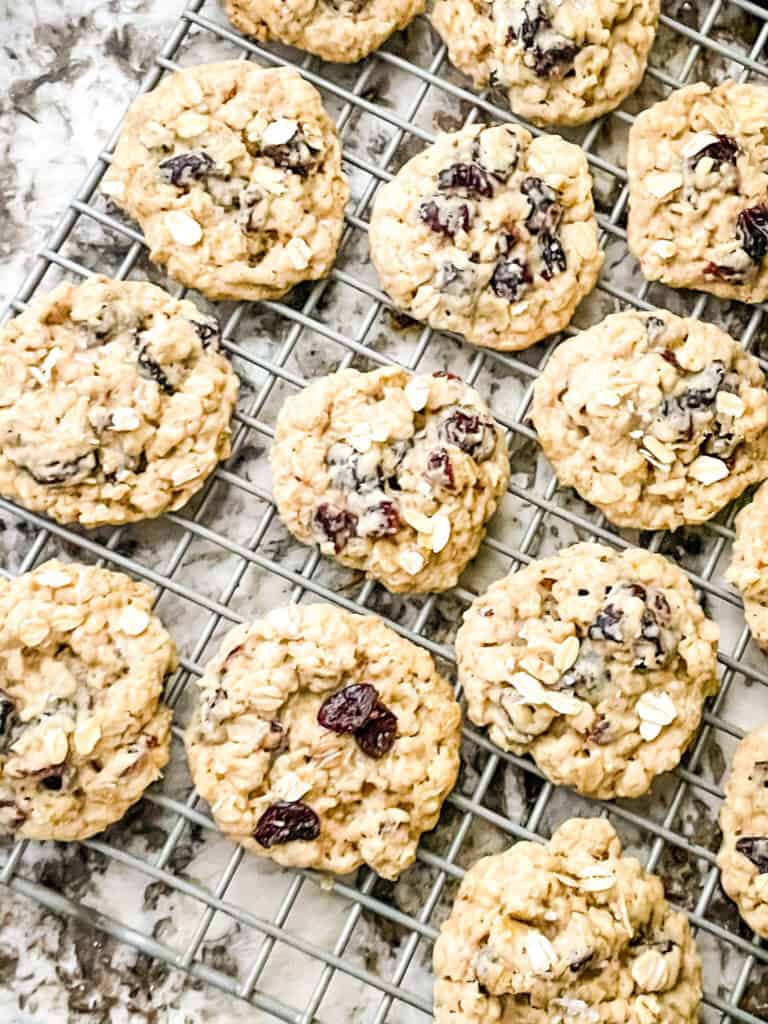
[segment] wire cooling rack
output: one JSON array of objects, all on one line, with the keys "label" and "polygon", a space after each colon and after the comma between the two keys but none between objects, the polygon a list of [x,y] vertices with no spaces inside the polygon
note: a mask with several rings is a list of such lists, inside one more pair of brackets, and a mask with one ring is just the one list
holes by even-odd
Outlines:
[{"label": "wire cooling rack", "polygon": [[[723,775],[741,731],[768,714],[766,664],[750,643],[737,597],[721,582],[732,536],[732,513],[704,527],[671,535],[616,532],[593,510],[556,486],[526,421],[532,385],[555,341],[514,356],[480,351],[397,317],[379,289],[368,258],[366,226],[374,191],[441,129],[476,120],[511,120],[499,97],[470,93],[423,18],[359,66],[340,69],[282,48],[255,46],[228,27],[216,3],[191,0],[141,86],[149,91],[167,72],[204,60],[240,57],[269,64],[295,64],[320,90],[341,131],[353,195],[337,266],[327,280],[297,289],[285,301],[220,307],[227,349],[243,381],[233,452],[192,505],[157,522],[89,532],[66,529],[0,499],[6,533],[4,574],[18,574],[56,553],[126,571],[158,586],[158,611],[180,643],[183,664],[167,691],[177,719],[171,764],[164,780],[126,820],[82,846],[100,866],[103,884],[83,889],[39,871],[41,846],[21,842],[0,850],[0,882],[50,909],[96,927],[148,955],[253,1004],[253,1019],[306,1024],[313,1021],[418,1022],[429,1018],[431,945],[466,866],[517,838],[540,839],[571,814],[606,814],[629,848],[663,878],[669,897],[687,912],[705,962],[705,1020],[758,1022],[768,1011],[768,952],[745,928],[720,889],[715,861]],[[397,884],[384,883],[367,870],[334,882],[305,872],[281,871],[222,840],[190,787],[180,740],[196,678],[227,628],[285,600],[322,600],[381,615],[405,636],[432,651],[445,673],[453,673],[451,642],[460,615],[475,591],[531,558],[579,539],[597,539],[618,547],[637,542],[682,563],[723,632],[721,691],[706,713],[702,730],[678,770],[657,783],[647,800],[599,805],[547,784],[530,762],[495,750],[473,727],[465,728],[462,775],[434,833],[424,838],[416,864]],[[513,472],[508,494],[478,560],[451,595],[397,598],[291,541],[274,513],[265,458],[280,402],[312,376],[344,366],[367,368],[390,362],[427,370],[447,365],[481,390],[508,431]],[[768,12],[746,0],[668,0],[643,88],[617,112],[567,136],[581,144],[591,162],[606,261],[600,285],[576,317],[581,328],[622,307],[658,305],[720,323],[759,356],[766,333],[764,308],[729,304],[644,283],[625,247],[626,135],[634,113],[679,86],[700,79],[764,80]],[[182,292],[147,262],[141,235],[99,196],[98,183],[109,161],[109,150],[99,156],[7,312],[12,313],[63,276],[78,279],[98,270],[118,277],[148,277]]]}]

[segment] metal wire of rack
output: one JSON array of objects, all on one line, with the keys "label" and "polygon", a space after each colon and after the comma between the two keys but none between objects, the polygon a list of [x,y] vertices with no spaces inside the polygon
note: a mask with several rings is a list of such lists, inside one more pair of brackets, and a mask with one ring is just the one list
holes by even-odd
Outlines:
[{"label": "metal wire of rack", "polygon": [[[220,467],[200,497],[181,513],[151,524],[85,533],[67,529],[0,499],[2,515],[15,524],[24,550],[13,571],[25,572],[54,552],[123,570],[157,585],[160,615],[182,638],[182,664],[167,693],[183,721],[187,690],[224,629],[279,600],[326,599],[354,611],[377,611],[405,636],[429,649],[450,673],[452,630],[475,589],[555,544],[594,538],[618,547],[638,542],[680,560],[728,638],[721,651],[722,687],[682,765],[647,800],[599,806],[547,784],[530,761],[498,751],[469,724],[465,729],[463,773],[435,833],[423,841],[415,868],[420,884],[383,885],[369,870],[331,882],[305,872],[272,872],[265,879],[280,895],[266,914],[261,893],[244,893],[237,880],[252,858],[230,845],[218,877],[204,883],[185,871],[180,847],[216,835],[212,821],[184,778],[180,785],[154,787],[141,812],[162,815],[163,841],[149,852],[119,825],[83,846],[131,873],[138,886],[155,884],[197,910],[196,924],[177,943],[112,912],[108,901],[85,901],[35,875],[33,845],[22,842],[1,849],[0,882],[56,912],[69,915],[250,1003],[267,1017],[298,1024],[325,1020],[341,979],[358,1001],[350,1021],[422,1021],[431,1014],[427,966],[436,930],[464,868],[480,854],[517,838],[540,839],[570,813],[606,813],[686,910],[706,958],[705,1019],[757,1024],[768,1003],[768,950],[748,933],[718,889],[716,820],[724,758],[749,721],[768,713],[768,672],[749,642],[738,599],[719,578],[732,536],[732,515],[678,536],[618,534],[601,516],[561,491],[536,455],[535,434],[525,421],[533,383],[556,342],[514,356],[482,351],[393,320],[366,260],[366,219],[375,190],[415,151],[434,137],[434,121],[451,128],[478,118],[511,120],[490,96],[469,92],[422,21],[415,28],[417,55],[397,40],[352,69],[332,69],[294,51],[256,45],[227,26],[213,2],[190,0],[141,86],[144,92],[181,64],[197,63],[200,45],[214,46],[216,55],[295,65],[319,88],[341,131],[354,190],[338,264],[328,279],[295,291],[286,301],[225,307],[225,346],[244,381],[231,458]],[[277,520],[262,462],[279,401],[314,373],[352,364],[364,368],[396,360],[411,369],[434,367],[438,348],[485,394],[509,434],[514,470],[507,499],[468,583],[446,596],[398,599],[292,543]],[[618,307],[660,305],[722,323],[760,356],[766,309],[733,306],[645,284],[625,256],[626,175],[620,159],[635,100],[573,136],[584,148],[595,176],[602,241],[609,258],[593,300],[585,304],[587,323]],[[713,0],[703,6],[669,0],[640,101],[649,101],[699,77],[764,78],[768,12],[748,0]],[[96,271],[161,279],[147,262],[141,235],[97,195],[117,132],[75,195],[6,313],[12,314],[63,274],[80,278]],[[204,955],[217,916],[253,937],[254,955],[236,971],[224,970]],[[332,935],[316,936],[301,907],[317,891],[332,892],[341,911]],[[360,936],[380,929],[392,940],[385,970],[367,961]],[[280,986],[277,952],[313,969],[299,1000],[292,979]],[[193,561],[216,567],[217,583],[187,582]],[[178,724],[171,763],[184,772]],[[84,245],[99,253],[98,267],[85,265]]]}]

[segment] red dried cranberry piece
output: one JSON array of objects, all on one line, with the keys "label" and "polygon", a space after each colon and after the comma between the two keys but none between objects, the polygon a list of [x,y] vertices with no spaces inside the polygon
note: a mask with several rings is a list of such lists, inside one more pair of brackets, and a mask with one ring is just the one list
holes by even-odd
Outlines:
[{"label": "red dried cranberry piece", "polygon": [[768,250],[768,206],[761,204],[740,212],[737,221],[737,235],[740,244],[753,262],[760,263]]},{"label": "red dried cranberry piece", "polygon": [[736,842],[736,850],[752,862],[757,867],[760,874],[768,873],[768,837],[741,837]]},{"label": "red dried cranberry piece", "polygon": [[350,685],[330,696],[322,703],[317,715],[317,721],[322,726],[338,734],[354,733],[366,724],[377,702],[378,692],[374,686],[365,683]]},{"label": "red dried cranberry piece", "polygon": [[418,211],[419,218],[435,232],[452,238],[459,231],[469,232],[472,221],[472,214],[467,204],[462,204],[454,209],[443,207],[436,201],[430,200],[421,204]]},{"label": "red dried cranberry piece", "polygon": [[741,271],[727,265],[714,263],[710,261],[704,268],[704,274],[707,276],[716,277],[724,281],[728,281],[740,278],[743,275]]},{"label": "red dried cranberry piece", "polygon": [[366,513],[369,517],[374,515],[376,523],[373,530],[368,531],[368,535],[374,537],[390,536],[396,534],[401,527],[402,523],[398,509],[394,502],[388,500],[384,500],[369,508]]},{"label": "red dried cranberry piece", "polygon": [[488,175],[484,169],[476,164],[467,164],[459,163],[441,171],[439,175],[438,187],[442,191],[451,191],[460,190],[465,192],[469,195],[492,197],[494,193],[493,185]]},{"label": "red dried cranberry piece", "polygon": [[350,538],[356,536],[357,520],[356,516],[328,502],[323,502],[317,508],[314,515],[314,522],[316,527],[321,530],[327,539],[333,542],[335,552],[339,553],[343,550]]},{"label": "red dried cranberry piece", "polygon": [[354,735],[361,750],[367,755],[378,760],[391,750],[397,735],[397,717],[384,704],[377,702],[374,706],[366,722]]},{"label": "red dried cranberry piece", "polygon": [[497,263],[490,281],[491,288],[498,297],[514,302],[525,288],[532,283],[533,278],[528,265],[517,259],[501,260]]},{"label": "red dried cranberry piece", "polygon": [[432,376],[438,378],[444,378],[452,380],[460,380],[461,378],[457,375],[451,372],[444,370],[437,370],[432,373]]},{"label": "red dried cranberry piece", "polygon": [[441,437],[477,460],[482,461],[490,457],[495,445],[496,434],[494,425],[487,419],[473,412],[468,412],[461,408],[455,408],[447,418],[441,424],[439,432]]},{"label": "red dried cranberry piece", "polygon": [[541,276],[547,281],[551,280],[556,273],[565,271],[567,267],[567,262],[565,252],[559,239],[556,236],[545,233],[540,237],[541,252],[545,265],[545,269],[541,272]]},{"label": "red dried cranberry piece", "polygon": [[183,188],[189,187],[194,181],[201,180],[211,173],[214,167],[214,160],[206,152],[188,152],[172,157],[161,162],[157,168],[161,179],[176,187]]},{"label": "red dried cranberry piece", "polygon": [[455,486],[455,477],[452,463],[446,448],[439,448],[431,451],[428,456],[425,475],[429,481],[448,490],[453,490]]},{"label": "red dried cranberry piece", "polygon": [[578,51],[579,47],[563,37],[559,36],[562,41],[549,48],[545,48],[538,46],[534,47],[533,52],[535,73],[541,77],[560,77],[571,65]]},{"label": "red dried cranberry piece", "polygon": [[562,217],[562,210],[558,201],[558,193],[541,179],[537,177],[529,176],[521,184],[521,191],[527,198],[529,205],[529,212],[526,219],[526,226],[532,235],[536,235],[542,232],[553,234],[556,230]]},{"label": "red dried cranberry piece", "polygon": [[316,839],[320,832],[320,821],[314,810],[302,801],[280,801],[268,807],[261,816],[253,833],[253,837],[262,847],[267,848],[293,841],[310,841]]},{"label": "red dried cranberry piece", "polygon": [[260,150],[260,154],[272,160],[275,165],[291,172],[300,177],[306,177],[318,159],[318,151],[308,141],[301,126],[297,128],[293,136],[288,142],[264,147]]},{"label": "red dried cranberry piece", "polygon": [[724,134],[717,134],[717,141],[710,144],[697,152],[689,158],[689,165],[694,169],[703,157],[709,157],[717,164],[729,163],[735,165],[740,148],[736,140]]}]

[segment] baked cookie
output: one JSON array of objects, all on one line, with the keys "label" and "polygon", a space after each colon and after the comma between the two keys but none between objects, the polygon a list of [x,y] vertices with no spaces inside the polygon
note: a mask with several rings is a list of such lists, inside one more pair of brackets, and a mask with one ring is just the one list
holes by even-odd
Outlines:
[{"label": "baked cookie", "polygon": [[218,321],[201,313],[193,303],[175,299],[154,285],[95,277],[80,285],[62,284],[0,329],[0,493],[66,524],[76,522],[88,527],[129,522],[157,516],[186,503],[230,450],[230,420],[238,394],[238,380],[227,359],[219,351]]},{"label": "baked cookie", "polygon": [[318,56],[327,61],[350,63],[358,61],[380,47],[392,33],[406,27],[425,8],[425,0],[226,0],[227,14],[234,25],[243,32],[261,39],[270,37]]},{"label": "baked cookie", "polygon": [[154,592],[150,586],[101,568],[52,560],[15,580],[0,579],[0,832],[37,840],[79,840],[99,832],[123,816],[161,772],[169,757],[171,711],[158,703],[165,678],[177,665],[174,643],[152,611]]},{"label": "baked cookie", "polygon": [[537,125],[576,125],[588,122],[617,107],[640,84],[655,35],[660,6],[659,0],[538,0],[437,0],[431,19],[448,47],[451,61],[479,87],[496,86],[506,89],[512,111]]},{"label": "baked cookie", "polygon": [[458,773],[461,714],[449,684],[438,675],[428,653],[397,635],[377,618],[354,615],[329,605],[317,604],[276,609],[260,621],[232,629],[200,680],[200,700],[185,741],[195,787],[209,803],[218,826],[247,849],[283,864],[345,874],[366,863],[384,878],[395,878],[414,860],[420,835],[436,824],[443,801],[453,786]]},{"label": "baked cookie", "polygon": [[501,1021],[531,1024],[619,1024],[695,1024],[702,995],[700,961],[685,915],[668,906],[660,878],[645,871],[637,859],[622,855],[621,843],[610,823],[603,819],[571,819],[560,826],[546,845],[525,841],[515,843],[508,851],[481,859],[465,875],[449,918],[443,925],[434,950],[435,993],[434,1018],[437,1024],[490,1024]]},{"label": "baked cookie", "polygon": [[468,608],[456,639],[459,675],[468,703],[468,717],[478,726],[489,726],[489,737],[501,748],[519,754],[531,754],[542,772],[554,783],[571,786],[583,795],[605,799],[643,796],[656,775],[675,768],[698,727],[705,698],[717,692],[716,659],[719,628],[705,616],[684,573],[662,556],[637,548],[617,552],[602,545],[581,543],[536,561],[496,582]]},{"label": "baked cookie", "polygon": [[727,81],[713,88],[703,82],[683,88],[641,113],[630,130],[628,156],[629,195],[628,242],[646,278],[677,287],[687,287],[746,302],[760,302],[768,297],[768,144],[763,128],[768,121],[768,87]]},{"label": "baked cookie", "polygon": [[370,223],[371,256],[384,288],[398,308],[438,329],[455,331],[474,344],[502,350],[520,350],[567,326],[579,301],[594,287],[602,264],[587,161],[581,150],[557,136],[533,137],[522,127],[472,125],[454,133],[440,134],[435,143],[406,163],[394,179],[377,191]]},{"label": "baked cookie", "polygon": [[325,277],[333,264],[343,225],[343,213],[350,189],[341,167],[341,149],[335,126],[324,110],[319,93],[292,68],[264,69],[243,60],[191,67],[166,77],[153,91],[138,98],[130,108],[110,167],[101,189],[141,225],[153,261],[166,265],[170,276],[214,299],[256,300],[280,297],[298,283]]},{"label": "baked cookie", "polygon": [[737,747],[720,817],[723,841],[718,857],[722,885],[725,891],[737,905],[741,916],[758,935],[768,939],[768,722],[746,735]]},{"label": "baked cookie", "polygon": [[727,580],[739,589],[743,598],[745,618],[755,642],[768,654],[768,483],[762,485],[756,492],[752,501],[741,510],[735,520],[736,536],[732,551],[732,560],[726,575]]},{"label": "baked cookie", "polygon": [[398,368],[384,368],[367,373],[346,369],[316,380],[285,403],[278,417],[271,457],[274,495],[282,521],[302,543],[318,543],[322,552],[384,584],[390,591],[441,591],[452,587],[477,550],[508,481],[510,470],[505,438],[476,391],[449,373],[411,375]]},{"label": "baked cookie", "polygon": [[618,526],[658,530],[705,522],[754,482],[768,475],[768,394],[758,361],[731,337],[713,325],[661,311],[646,313],[631,311],[610,315],[603,322],[563,342],[555,351],[535,385],[532,417],[543,449],[562,484],[573,487]]}]

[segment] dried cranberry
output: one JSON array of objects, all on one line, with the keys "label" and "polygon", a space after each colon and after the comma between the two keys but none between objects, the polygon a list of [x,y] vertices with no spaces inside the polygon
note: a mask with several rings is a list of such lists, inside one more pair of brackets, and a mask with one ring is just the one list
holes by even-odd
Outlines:
[{"label": "dried cranberry", "polygon": [[495,428],[492,422],[476,413],[457,407],[450,414],[443,422],[440,427],[439,433],[447,442],[456,446],[479,461],[489,457],[495,445],[496,433]]},{"label": "dried cranberry", "polygon": [[328,540],[333,542],[334,549],[337,554],[342,551],[350,539],[356,535],[357,517],[353,514],[346,511],[330,503],[326,502],[320,504],[317,508],[314,515],[314,524],[325,536]]},{"label": "dried cranberry", "polygon": [[735,165],[740,148],[735,139],[723,134],[717,134],[717,141],[710,144],[689,157],[689,164],[693,169],[704,157],[709,157],[717,164],[729,163]]},{"label": "dried cranberry", "polygon": [[526,227],[533,236],[543,232],[551,234],[555,232],[562,217],[562,210],[559,204],[557,192],[540,178],[529,176],[521,184],[521,191],[527,198],[529,205],[529,212],[526,218]]},{"label": "dried cranberry", "polygon": [[462,191],[471,196],[475,195],[479,196],[492,197],[494,193],[493,185],[490,178],[484,169],[476,164],[459,163],[441,171],[439,175],[438,186],[441,191]]},{"label": "dried cranberry", "polygon": [[600,714],[587,734],[587,740],[598,745],[603,745],[610,742],[610,721],[604,716]]},{"label": "dried cranberry", "polygon": [[737,219],[737,235],[740,244],[753,262],[760,263],[768,250],[768,206],[761,204],[741,212]]},{"label": "dried cranberry", "polygon": [[768,873],[768,838],[764,837],[741,837],[736,842],[736,850],[752,862],[757,867],[760,874]]},{"label": "dried cranberry", "polygon": [[665,350],[661,353],[661,357],[667,362],[675,368],[680,369],[680,365],[677,360],[675,354],[670,350]]},{"label": "dried cranberry", "polygon": [[543,234],[540,239],[541,247],[541,254],[546,268],[541,272],[541,276],[547,281],[551,280],[557,272],[564,272],[567,268],[567,261],[565,252],[559,238],[547,234]]},{"label": "dried cranberry", "polygon": [[97,452],[89,452],[77,458],[67,461],[53,460],[47,463],[36,465],[34,469],[27,467],[27,471],[35,481],[41,484],[49,484],[72,483],[84,480],[98,469],[99,460]]},{"label": "dried cranberry", "polygon": [[383,703],[377,702],[365,724],[355,733],[356,740],[361,750],[367,755],[378,760],[391,750],[397,735],[397,717]]},{"label": "dried cranberry", "polygon": [[680,408],[688,410],[697,410],[710,407],[715,403],[717,395],[722,386],[726,372],[724,363],[716,359],[703,370],[689,378],[689,386],[681,394],[674,396],[674,400]]},{"label": "dried cranberry", "polygon": [[204,320],[198,321],[192,321],[202,344],[203,348],[207,348],[212,344],[217,347],[220,340],[221,334],[220,326],[218,320],[214,317],[209,317]]},{"label": "dried cranberry", "polygon": [[4,692],[0,690],[0,750],[2,750],[5,744],[10,739],[10,734],[16,718],[15,707],[14,701]]},{"label": "dried cranberry", "polygon": [[261,816],[253,833],[253,837],[262,847],[267,848],[293,841],[310,841],[316,839],[320,832],[320,821],[314,810],[301,801],[280,801],[270,806]]},{"label": "dried cranberry", "polygon": [[472,221],[472,214],[466,203],[453,208],[446,205],[442,206],[433,199],[422,203],[419,208],[418,213],[421,220],[430,227],[432,231],[453,238],[458,231],[469,232]]},{"label": "dried cranberry", "polygon": [[291,172],[300,177],[306,177],[312,167],[317,162],[318,151],[310,145],[302,129],[298,127],[292,138],[285,143],[263,147],[258,154],[272,160],[275,165]]},{"label": "dried cranberry", "polygon": [[588,633],[591,640],[605,640],[617,643],[623,643],[622,622],[624,614],[621,608],[609,604],[599,612],[593,623],[589,626]]},{"label": "dried cranberry", "polygon": [[533,50],[534,62],[534,70],[539,77],[559,77],[570,67],[579,49],[575,44],[558,34],[558,42],[547,49],[536,45]]},{"label": "dried cranberry", "polygon": [[525,49],[530,49],[534,46],[536,35],[544,23],[548,24],[548,20],[544,17],[540,4],[533,0],[526,0],[519,12],[519,24],[510,26],[507,36],[507,44],[519,41]]},{"label": "dried cranberry", "polygon": [[174,394],[175,390],[168,377],[160,365],[149,355],[145,344],[137,339],[139,346],[137,361],[139,375],[144,379],[155,381],[163,392],[167,394]]},{"label": "dried cranberry", "polygon": [[665,321],[660,317],[653,315],[646,316],[645,324],[646,332],[649,341],[654,342],[665,332],[666,328]]},{"label": "dried cranberry", "polygon": [[432,376],[436,378],[443,378],[453,380],[462,380],[459,376],[449,371],[443,370],[437,370],[432,373]]},{"label": "dried cranberry", "polygon": [[158,171],[161,179],[178,188],[187,188],[195,181],[201,180],[211,173],[214,167],[214,160],[206,152],[188,152],[166,159],[159,164]]},{"label": "dried cranberry", "polygon": [[354,733],[366,724],[378,700],[378,692],[374,686],[365,683],[350,685],[330,696],[322,703],[317,715],[317,721],[322,726],[338,734]]},{"label": "dried cranberry", "polygon": [[384,500],[366,510],[366,518],[373,518],[373,525],[366,531],[368,536],[379,537],[395,535],[401,527],[402,523],[398,509],[394,502],[387,500]]},{"label": "dried cranberry", "polygon": [[716,277],[725,281],[729,281],[737,279],[742,276],[742,271],[724,264],[717,264],[711,261],[706,264],[703,273],[707,276]]},{"label": "dried cranberry", "polygon": [[429,481],[448,490],[453,490],[455,486],[455,477],[452,463],[446,448],[439,448],[431,451],[428,456],[425,475]]},{"label": "dried cranberry", "polygon": [[498,297],[514,302],[533,280],[529,267],[519,259],[511,260],[501,260],[497,263],[490,281],[491,288]]}]

